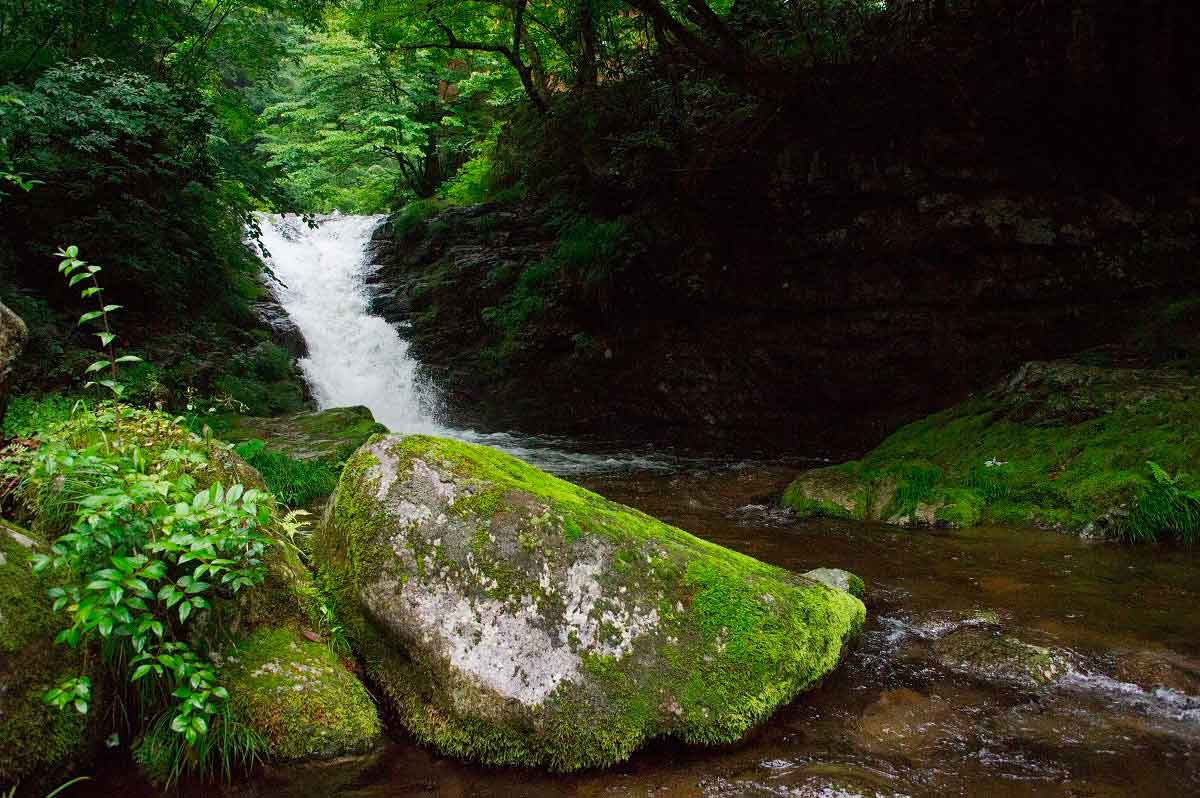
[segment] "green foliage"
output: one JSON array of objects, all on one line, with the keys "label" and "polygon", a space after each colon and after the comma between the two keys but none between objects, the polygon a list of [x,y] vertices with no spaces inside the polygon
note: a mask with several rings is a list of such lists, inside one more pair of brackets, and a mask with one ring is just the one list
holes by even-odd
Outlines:
[{"label": "green foliage", "polygon": [[1166,539],[1185,544],[1200,543],[1200,492],[1184,490],[1180,484],[1186,480],[1182,475],[1172,476],[1154,462],[1148,462],[1151,479],[1149,486],[1138,496],[1129,514],[1119,525],[1119,532],[1122,538],[1133,543],[1155,542]]},{"label": "green foliage", "polygon": [[242,412],[257,416],[268,416],[297,411],[304,406],[304,398],[289,355],[285,349],[269,341],[257,345],[253,350],[236,355],[229,363],[227,369],[214,380],[213,385],[216,391],[240,405]]},{"label": "green foliage", "polygon": [[[204,760],[214,743],[206,738],[212,724],[220,718],[229,692],[217,682],[213,666],[202,656],[204,636],[191,621],[197,614],[262,582],[266,576],[265,553],[274,541],[266,530],[272,519],[270,496],[239,485],[198,488],[194,472],[209,467],[206,451],[163,416],[113,406],[49,430],[25,477],[27,495],[39,505],[44,520],[66,519],[71,528],[55,539],[49,554],[35,555],[34,570],[53,572],[67,581],[50,591],[54,611],[64,611],[69,621],[55,641],[77,649],[97,644],[132,684],[149,681],[138,693],[144,712],[166,711],[170,730],[184,741],[190,766],[202,772],[212,765]],[[89,709],[91,683],[86,675],[72,676],[46,694],[46,703],[84,713]]]},{"label": "green foliage", "polygon": [[303,507],[315,500],[330,496],[337,484],[340,471],[324,459],[295,459],[283,453],[268,451],[262,441],[254,439],[237,444],[234,449],[241,457],[258,470],[267,486],[280,501],[291,507]]},{"label": "green foliage", "polygon": [[54,425],[68,420],[72,414],[75,402],[61,395],[52,394],[38,399],[26,396],[16,397],[10,401],[4,416],[1,437],[10,438],[29,438]]},{"label": "green foliage", "polygon": [[170,713],[162,713],[152,722],[134,747],[133,756],[141,771],[156,785],[167,788],[177,783],[182,776],[190,774],[204,780],[231,780],[235,770],[247,770],[262,761],[268,747],[262,735],[233,716],[226,704],[220,704],[211,717],[209,731],[191,743],[173,729],[173,719]]},{"label": "green foliage", "polygon": [[411,240],[424,234],[427,229],[429,220],[445,207],[444,202],[434,199],[410,201],[391,219],[398,241]]},{"label": "green foliage", "polygon": [[58,265],[58,272],[68,279],[69,286],[73,287],[80,283],[90,283],[81,290],[80,295],[84,300],[94,298],[98,309],[84,313],[77,322],[80,327],[95,321],[101,321],[103,329],[95,333],[107,355],[107,359],[95,361],[86,368],[85,374],[104,372],[107,376],[103,379],[86,382],[85,389],[97,384],[107,389],[116,400],[121,400],[127,387],[118,380],[118,369],[121,364],[142,362],[142,358],[132,355],[118,356],[114,344],[116,336],[111,327],[110,314],[120,309],[120,305],[106,303],[103,297],[103,290],[96,275],[102,271],[102,267],[78,259],[78,248],[73,245],[57,251],[56,256],[64,259]]}]

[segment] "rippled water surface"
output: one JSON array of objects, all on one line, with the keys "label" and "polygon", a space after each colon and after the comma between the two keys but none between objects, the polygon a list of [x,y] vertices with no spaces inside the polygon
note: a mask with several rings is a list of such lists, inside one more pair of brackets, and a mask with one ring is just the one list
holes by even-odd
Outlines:
[{"label": "rippled water surface", "polygon": [[[292,796],[488,798],[569,796],[649,798],[942,795],[985,796],[1180,796],[1200,794],[1200,701],[1168,688],[1144,689],[1118,679],[1118,660],[1132,656],[1168,658],[1185,670],[1200,668],[1200,572],[1194,552],[1091,544],[1053,533],[986,528],[967,532],[914,532],[843,522],[797,522],[769,507],[794,470],[758,464],[667,474],[654,471],[581,478],[587,486],[725,545],[797,571],[828,565],[853,570],[867,581],[869,621],[859,646],[825,683],[780,712],[744,743],[725,749],[694,749],[660,741],[616,769],[570,776],[470,766],[436,756],[398,735],[373,757],[324,765],[273,769],[228,794],[240,796]],[[945,669],[929,654],[936,639],[976,621],[982,610],[995,611],[1005,634],[1062,651],[1070,664],[1068,675],[1048,687],[1020,688],[983,682]],[[96,794],[152,795],[126,771],[105,775]]]}]

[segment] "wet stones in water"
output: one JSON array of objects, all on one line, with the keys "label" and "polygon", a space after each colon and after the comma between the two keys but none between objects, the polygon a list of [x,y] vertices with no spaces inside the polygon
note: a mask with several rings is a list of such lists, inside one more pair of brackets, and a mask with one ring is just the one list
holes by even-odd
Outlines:
[{"label": "wet stones in water", "polygon": [[967,675],[982,681],[1030,688],[1042,686],[1061,678],[1067,671],[1067,661],[1063,655],[1051,649],[1029,644],[991,628],[972,626],[954,630],[934,642],[931,651],[933,660],[946,669]]},{"label": "wet stones in water", "polygon": [[671,735],[691,743],[731,743],[835,667],[848,640],[857,634],[866,613],[861,602],[850,594],[711,544],[485,447],[423,436],[391,436],[368,443],[349,461],[323,528],[314,541],[314,558],[331,583],[348,585],[344,605],[360,614],[347,621],[369,674],[392,713],[420,739],[445,753],[495,764],[520,764],[567,770],[618,763],[652,737]]},{"label": "wet stones in water", "polygon": [[1116,664],[1116,676],[1123,681],[1137,685],[1146,690],[1164,688],[1192,696],[1200,696],[1200,660],[1189,658],[1168,650],[1131,652],[1118,657]]},{"label": "wet stones in water", "polygon": [[958,710],[955,703],[938,696],[924,695],[909,688],[898,688],[883,692],[877,700],[866,709],[859,721],[855,737],[858,746],[877,755],[886,756],[898,755],[910,757],[947,745],[968,735],[967,720]]}]

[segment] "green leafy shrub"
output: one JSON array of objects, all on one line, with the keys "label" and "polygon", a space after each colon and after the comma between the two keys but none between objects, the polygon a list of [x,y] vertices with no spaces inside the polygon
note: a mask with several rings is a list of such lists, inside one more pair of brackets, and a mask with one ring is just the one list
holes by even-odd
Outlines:
[{"label": "green leafy shrub", "polygon": [[9,404],[3,420],[2,430],[4,438],[29,438],[57,424],[69,420],[76,402],[59,394],[52,394],[41,398],[25,397],[15,397]]},{"label": "green leafy shrub", "polygon": [[445,203],[436,199],[427,199],[410,202],[396,214],[392,217],[391,221],[397,239],[403,241],[415,238],[425,233],[429,219],[445,208]]},{"label": "green leafy shrub", "polygon": [[[269,530],[274,522],[271,496],[240,484],[200,486],[197,474],[212,475],[212,443],[200,442],[163,414],[106,403],[42,433],[43,446],[34,453],[22,484],[26,500],[37,508],[41,525],[66,527],[46,554],[34,557],[34,570],[58,574],[61,586],[51,589],[55,612],[63,612],[68,622],[55,641],[73,648],[96,646],[114,671],[134,687],[133,696],[140,714],[177,736],[175,767],[206,773],[213,765],[209,753],[220,751],[244,758],[256,749],[231,723],[224,708],[228,695],[206,655],[209,642],[203,626],[192,623],[202,612],[234,600],[239,592],[263,583],[267,572],[265,557],[276,541]],[[75,676],[48,691],[44,700],[62,710],[88,712],[93,685],[87,676]]]}]

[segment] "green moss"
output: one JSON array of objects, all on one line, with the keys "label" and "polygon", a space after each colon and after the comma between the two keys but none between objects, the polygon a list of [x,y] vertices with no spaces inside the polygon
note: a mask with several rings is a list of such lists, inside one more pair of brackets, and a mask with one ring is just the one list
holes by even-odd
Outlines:
[{"label": "green moss", "polygon": [[[1147,461],[1157,462],[1170,472],[1194,472],[1200,460],[1200,398],[1200,392],[1183,377],[1172,373],[1126,371],[1052,364],[1044,367],[1034,389],[1019,388],[997,391],[903,427],[862,459],[837,467],[865,494],[885,495],[895,489],[886,507],[873,507],[866,517],[882,519],[911,515],[920,504],[936,508],[936,521],[958,526],[986,523],[1027,524],[1079,529],[1115,508],[1129,507],[1151,486]],[[783,501],[786,506],[806,508],[822,500],[810,472],[791,485]]]},{"label": "green moss", "polygon": [[0,774],[0,784],[10,784],[54,770],[67,770],[87,752],[89,738],[89,719],[71,709],[65,712],[46,706],[42,700],[44,693],[67,677],[83,672],[79,653],[55,647],[52,642],[57,627],[46,592],[51,585],[45,578],[32,574],[29,561],[31,550],[24,544],[34,542],[33,534],[0,519],[0,686]]},{"label": "green moss", "polygon": [[964,488],[951,488],[940,491],[936,499],[936,520],[941,524],[956,528],[968,528],[978,525],[983,517],[984,498],[972,490]]},{"label": "green moss", "polygon": [[236,718],[265,737],[270,757],[286,760],[326,757],[365,752],[375,745],[381,734],[381,725],[371,698],[355,677],[326,646],[309,641],[287,629],[258,631],[227,651],[221,658],[220,679],[230,692],[230,705]]}]

